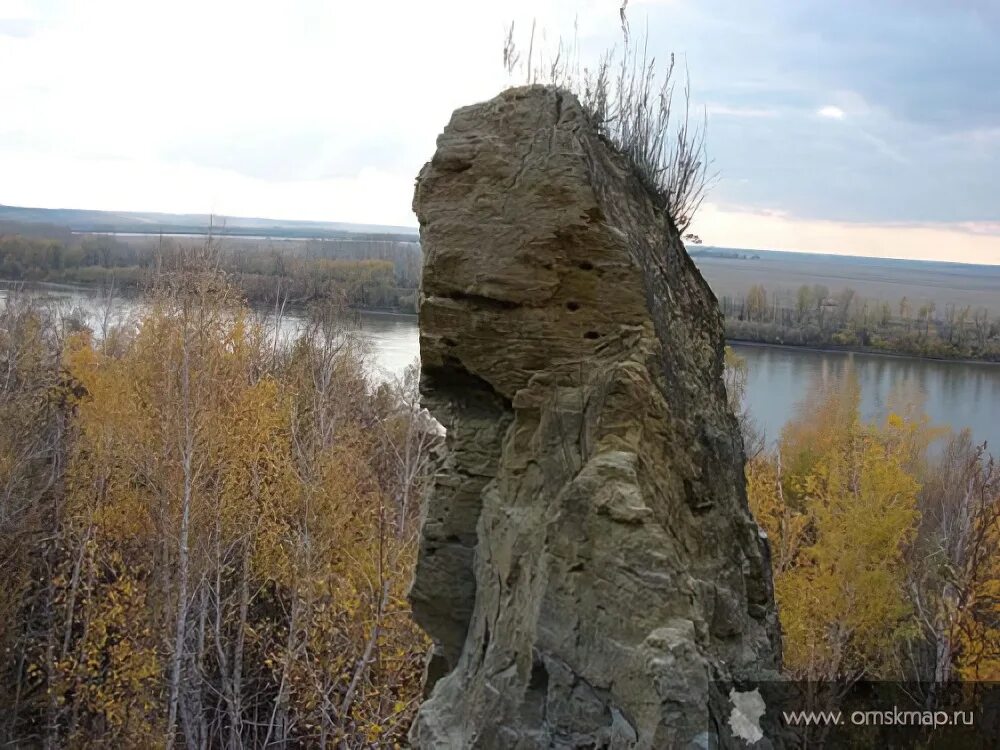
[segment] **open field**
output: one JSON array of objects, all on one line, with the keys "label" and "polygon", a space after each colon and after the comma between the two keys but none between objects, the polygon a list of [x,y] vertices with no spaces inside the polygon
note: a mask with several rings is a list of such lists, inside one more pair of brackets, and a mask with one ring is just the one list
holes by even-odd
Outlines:
[{"label": "open field", "polygon": [[938,262],[867,258],[770,251],[744,251],[758,255],[759,259],[726,258],[698,255],[695,260],[716,295],[739,297],[755,284],[761,284],[772,294],[778,293],[780,304],[794,305],[795,291],[802,285],[825,285],[833,295],[846,288],[853,288],[860,297],[897,304],[905,295],[914,309],[932,301],[940,311],[947,306],[985,308],[993,315],[1000,314],[1000,267]]}]

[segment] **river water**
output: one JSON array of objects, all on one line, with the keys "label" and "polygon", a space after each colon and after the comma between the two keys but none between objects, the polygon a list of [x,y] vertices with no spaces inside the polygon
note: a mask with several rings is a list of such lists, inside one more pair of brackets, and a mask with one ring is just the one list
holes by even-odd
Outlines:
[{"label": "river water", "polygon": [[[863,415],[870,420],[884,417],[894,388],[922,395],[925,408],[933,423],[958,429],[969,427],[976,442],[988,441],[992,452],[1000,442],[1000,365],[942,361],[846,352],[831,352],[794,348],[735,344],[733,348],[748,364],[747,403],[751,414],[770,442],[779,436],[782,426],[794,416],[816,381],[830,383],[852,370],[861,385]],[[416,317],[366,312],[358,316],[359,335],[370,344],[377,374],[385,377],[398,375],[419,357]],[[34,292],[64,307],[79,307],[96,321],[102,309],[98,296],[90,290],[47,287]],[[127,299],[115,301],[111,317],[117,319],[135,311],[136,303]],[[302,320],[293,314],[286,316],[281,329],[292,334]],[[7,293],[0,289],[0,300]]]},{"label": "river water", "polygon": [[[887,414],[891,395],[896,391],[905,397],[922,399],[925,410],[934,424],[959,429],[969,427],[976,442],[988,441],[991,450],[1000,444],[1000,364],[953,362],[859,353],[818,351],[801,348],[732,344],[734,351],[748,362],[747,405],[754,420],[769,442],[778,437],[783,426],[802,408],[808,409],[808,403],[803,403],[817,382],[829,386],[852,370],[861,386],[861,409],[864,419],[883,419]],[[362,334],[373,343],[376,355],[386,369],[397,372],[418,358],[418,332],[415,317],[362,315]]]},{"label": "river water", "polygon": [[969,428],[976,442],[988,441],[992,453],[1000,443],[1000,365],[983,363],[953,362],[859,353],[818,351],[799,348],[733,344],[734,351],[746,359],[748,368],[747,401],[751,414],[770,440],[778,437],[783,426],[801,408],[808,410],[809,404],[802,401],[812,392],[814,382],[831,383],[852,370],[858,379],[861,389],[861,412],[866,419],[883,419],[887,413],[890,397],[894,390],[923,397],[925,409],[933,424],[956,429]]}]

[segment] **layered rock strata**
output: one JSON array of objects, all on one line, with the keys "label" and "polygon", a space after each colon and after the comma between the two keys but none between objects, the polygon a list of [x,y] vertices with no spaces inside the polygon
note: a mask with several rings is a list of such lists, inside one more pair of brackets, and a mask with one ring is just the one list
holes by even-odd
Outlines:
[{"label": "layered rock strata", "polygon": [[426,503],[417,568],[411,594],[414,615],[435,641],[426,696],[410,735],[417,748],[652,748],[736,746],[728,728],[728,685],[773,675],[780,657],[767,546],[747,508],[741,438],[722,385],[723,325],[715,298],[688,256],[675,227],[621,155],[601,137],[574,95],[546,86],[510,89],[492,100],[456,111],[418,179],[414,201],[425,258],[419,316],[423,402],[447,429],[448,456]]}]

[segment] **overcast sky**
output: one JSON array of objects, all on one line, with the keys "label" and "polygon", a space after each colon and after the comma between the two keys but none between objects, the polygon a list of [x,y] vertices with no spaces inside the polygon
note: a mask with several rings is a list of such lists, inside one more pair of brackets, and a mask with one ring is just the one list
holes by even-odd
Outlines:
[{"label": "overcast sky", "polygon": [[[525,34],[535,17],[550,46],[557,35],[572,37],[575,20],[585,62],[619,40],[618,0],[413,1],[255,0],[0,0],[0,203],[32,206],[207,213],[415,226],[410,208],[413,180],[454,107],[490,97],[509,82],[500,62],[504,27],[513,18]],[[629,14],[633,35],[647,29],[651,53],[678,53],[689,67],[695,103],[709,111],[709,151],[721,176],[693,228],[708,244],[1000,263],[1000,1],[980,0],[630,0]]]}]

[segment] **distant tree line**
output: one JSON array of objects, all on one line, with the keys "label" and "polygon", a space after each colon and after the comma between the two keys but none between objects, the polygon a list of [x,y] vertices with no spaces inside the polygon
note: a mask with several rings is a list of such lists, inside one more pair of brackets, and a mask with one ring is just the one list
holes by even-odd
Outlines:
[{"label": "distant tree line", "polygon": [[[906,297],[893,301],[865,298],[849,287],[832,293],[824,284],[802,285],[797,290],[771,289],[756,283],[744,293],[722,295],[718,301],[725,316],[727,337],[732,340],[827,348],[843,348],[941,358],[961,358],[1000,361],[1000,318],[985,308],[950,304],[939,306],[934,302]],[[422,262],[419,243],[375,238],[271,242],[225,238],[218,262],[227,279],[252,303],[304,305],[319,299],[335,299],[354,308],[415,312]],[[77,283],[129,289],[147,289],[161,266],[173,264],[189,243],[177,238],[121,238],[110,235],[90,235],[51,239],[3,233],[0,227],[0,278],[7,280]]]},{"label": "distant tree line", "polygon": [[918,301],[905,297],[894,302],[864,298],[850,287],[832,294],[824,285],[802,285],[793,293],[770,290],[758,283],[742,295],[724,295],[719,300],[726,322],[726,332],[729,339],[774,344],[856,349],[941,358],[962,358],[1000,361],[1000,317],[994,316],[986,308],[949,304],[939,308],[934,301]]},{"label": "distant tree line", "polygon": [[[250,302],[286,302],[300,305],[322,298],[336,298],[353,307],[414,312],[420,272],[420,252],[417,243],[373,239],[317,241],[290,243],[280,248],[227,238],[218,256],[221,269]],[[147,289],[161,266],[172,264],[185,250],[183,240],[168,238],[150,245],[150,237],[134,242],[107,235],[95,235],[69,239],[48,239],[13,235],[0,235],[0,278],[16,281],[56,282],[110,285],[123,289]]]}]

